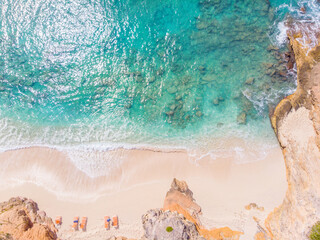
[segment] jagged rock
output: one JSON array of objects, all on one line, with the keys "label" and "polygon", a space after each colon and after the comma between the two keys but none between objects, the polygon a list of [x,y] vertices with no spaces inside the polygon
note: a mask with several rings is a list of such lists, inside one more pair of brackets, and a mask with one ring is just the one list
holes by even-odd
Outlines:
[{"label": "jagged rock", "polygon": [[198,224],[200,223],[198,220],[198,215],[201,214],[201,207],[197,204],[195,202],[193,198],[193,194],[192,192],[188,187],[187,183],[184,181],[180,181],[175,178],[174,179],[171,185],[171,189],[167,192],[166,197],[164,203],[164,209],[167,210],[177,210],[177,205],[186,211],[191,216],[196,220]]},{"label": "jagged rock", "polygon": [[167,194],[171,192],[178,191],[184,194],[192,200],[193,200],[193,193],[189,188],[186,182],[184,181],[180,181],[175,178],[174,178],[172,183],[171,184],[171,188]]},{"label": "jagged rock", "polygon": [[264,68],[269,69],[273,68],[274,66],[274,64],[272,63],[264,63],[262,64]]},{"label": "jagged rock", "polygon": [[155,240],[153,239],[161,240],[165,240],[169,239],[176,240],[187,240],[185,239],[194,240],[204,240],[204,238],[200,236],[196,228],[195,224],[185,219],[183,215],[179,214],[176,212],[164,211],[160,209],[153,209],[155,210],[150,210],[142,216],[142,220],[144,231],[144,235],[142,239]]},{"label": "jagged rock", "polygon": [[10,235],[14,239],[43,240],[52,240],[57,239],[57,230],[54,225],[51,218],[47,217],[45,212],[39,210],[37,204],[33,201],[29,199],[16,197],[18,198],[12,198],[8,201],[0,204],[0,232]]},{"label": "jagged rock", "polygon": [[290,69],[288,70],[293,69],[294,65],[296,61],[295,59],[295,55],[294,51],[291,44],[290,46],[289,44],[289,51],[285,53],[285,59],[287,63],[287,68]]}]

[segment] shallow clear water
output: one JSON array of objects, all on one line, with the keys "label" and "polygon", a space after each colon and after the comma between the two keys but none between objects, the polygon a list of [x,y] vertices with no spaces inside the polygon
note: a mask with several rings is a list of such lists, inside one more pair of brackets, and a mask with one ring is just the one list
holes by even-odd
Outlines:
[{"label": "shallow clear water", "polygon": [[[123,0],[119,1],[97,0],[1,0],[0,8],[0,148],[4,149],[34,145],[67,146],[98,146],[102,148],[138,146],[185,147],[202,147],[212,140],[224,137],[234,137],[246,139],[263,138],[275,144],[275,138],[268,119],[269,108],[273,108],[282,97],[293,92],[295,88],[294,76],[284,76],[287,72],[281,54],[284,49],[281,24],[290,6],[296,11],[302,2],[287,1],[247,0],[169,0]],[[280,50],[271,48],[271,44],[279,46]]]}]

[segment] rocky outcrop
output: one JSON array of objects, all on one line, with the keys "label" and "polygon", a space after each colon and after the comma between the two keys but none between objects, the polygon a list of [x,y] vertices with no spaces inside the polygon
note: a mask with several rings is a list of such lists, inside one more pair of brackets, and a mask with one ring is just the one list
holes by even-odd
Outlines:
[{"label": "rocky outcrop", "polygon": [[145,214],[144,214],[142,218],[143,226],[145,233],[142,239],[146,239],[151,240],[155,239],[162,240],[171,239],[180,240],[184,240],[188,239],[193,240],[206,240],[200,236],[198,232],[194,223],[186,219],[183,215],[176,212],[166,211],[159,209],[154,210],[150,210]]},{"label": "rocky outcrop", "polygon": [[243,233],[241,232],[231,230],[229,227],[209,229],[206,229],[201,223],[200,219],[201,211],[201,207],[196,203],[192,192],[185,181],[181,181],[174,179],[171,185],[171,189],[167,192],[166,197],[164,203],[164,210],[169,211],[174,213],[178,213],[190,222],[193,223],[200,235],[206,239],[211,240],[238,240]]},{"label": "rocky outcrop", "polygon": [[[189,220],[193,221],[194,218],[194,223],[200,226],[199,214],[201,214],[201,208],[195,201],[193,197],[193,193],[188,187],[187,183],[184,181],[180,181],[175,178],[174,178],[169,191],[167,192],[165,200],[163,209],[167,210],[176,211],[177,211],[186,216]],[[184,212],[181,212],[183,208]],[[179,208],[181,208],[180,210],[179,212]]]},{"label": "rocky outcrop", "polygon": [[284,200],[281,206],[274,210],[269,216],[265,224],[268,230],[268,234],[265,238],[284,240],[291,240],[295,239],[299,240],[308,239],[308,235],[311,228],[314,223],[320,220],[320,134],[320,46],[311,48],[307,45],[311,40],[301,34],[297,27],[288,32],[290,43],[294,53],[294,57],[297,65],[298,83],[296,92],[281,101],[275,110],[271,120],[273,126],[283,151],[287,173],[288,189]]},{"label": "rocky outcrop", "polygon": [[157,209],[149,210],[142,218],[143,226],[145,233],[142,239],[175,239],[180,240],[184,239],[197,240],[203,239],[198,232],[199,225],[199,220],[198,215],[201,214],[201,209],[199,205],[195,203],[192,192],[185,181],[181,181],[174,179],[169,190],[166,195],[163,209]]},{"label": "rocky outcrop", "polygon": [[33,240],[52,240],[57,239],[57,230],[54,225],[51,218],[47,217],[45,212],[39,210],[37,204],[33,201],[29,199],[16,197],[18,198],[12,198],[8,201],[0,204],[0,233],[2,233],[2,237],[0,234],[0,239],[10,239]]},{"label": "rocky outcrop", "polygon": [[151,239],[149,240],[158,239],[195,239],[193,240],[204,239],[200,235],[198,231],[200,225],[199,214],[201,214],[201,207],[194,201],[192,192],[185,181],[181,181],[174,179],[169,190],[166,195],[163,209],[159,209],[149,210],[142,218],[143,226],[145,233],[142,239]]}]

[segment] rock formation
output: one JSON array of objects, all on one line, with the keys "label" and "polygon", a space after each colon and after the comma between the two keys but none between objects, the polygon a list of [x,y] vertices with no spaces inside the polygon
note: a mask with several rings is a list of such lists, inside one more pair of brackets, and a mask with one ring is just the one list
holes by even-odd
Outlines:
[{"label": "rock formation", "polygon": [[196,220],[196,224],[200,224],[199,218],[198,217],[200,213],[201,215],[201,207],[194,201],[192,192],[188,187],[187,183],[184,181],[180,181],[175,178],[174,178],[172,183],[171,185],[171,189],[167,192],[163,208],[166,210],[170,210],[177,211],[178,206],[185,210],[187,212],[185,213],[181,213],[185,215],[190,215],[192,218]]},{"label": "rock formation", "polygon": [[176,212],[180,214],[190,222],[193,223],[199,233],[204,239],[213,240],[238,240],[243,233],[242,232],[234,231],[227,227],[221,228],[217,228],[209,230],[202,226],[199,216],[201,215],[201,208],[194,200],[192,192],[185,181],[181,181],[174,179],[171,185],[171,189],[167,192],[166,197],[164,203],[164,210],[174,213]]},{"label": "rock formation", "polygon": [[162,240],[170,239],[179,240],[184,240],[188,239],[193,240],[199,240],[204,238],[200,236],[198,232],[194,223],[186,219],[183,215],[176,212],[172,212],[168,210],[164,211],[160,209],[156,209],[154,210],[150,210],[145,214],[144,214],[142,218],[143,226],[145,233],[142,239],[146,239],[151,240],[155,239]]},{"label": "rock formation", "polygon": [[[192,192],[185,181],[181,181],[174,179],[169,190],[166,195],[163,209],[150,210],[142,217],[143,227],[145,232],[143,239],[182,239],[204,239],[199,234],[198,230],[200,225],[199,216],[201,213],[201,209],[199,205],[195,203]],[[167,231],[167,227],[172,228],[172,231]]]},{"label": "rock formation", "polygon": [[[167,192],[163,209],[152,209],[142,216],[142,221],[144,232],[141,240],[187,240],[202,240],[206,239],[211,240],[239,240],[241,232],[234,231],[227,227],[208,230],[203,227],[199,219],[201,212],[201,207],[194,201],[193,194],[185,182],[174,179],[171,185],[171,189]],[[51,218],[47,217],[45,212],[39,210],[37,204],[33,201],[29,199],[17,197],[13,198],[6,202],[0,203],[0,240],[53,240],[57,239],[57,230],[53,223]],[[130,240],[127,237],[110,237],[109,240]]]},{"label": "rock formation", "polygon": [[37,204],[33,201],[29,199],[16,197],[18,198],[12,198],[8,201],[0,204],[0,239],[5,239],[38,240],[52,240],[57,239],[57,230],[52,222],[51,218],[47,217],[45,212],[39,210]]},{"label": "rock formation", "polygon": [[264,237],[279,240],[299,240],[308,239],[308,235],[311,228],[320,218],[320,139],[320,51],[320,46],[312,48],[308,47],[308,40],[303,42],[308,36],[302,36],[301,32],[295,28],[288,32],[290,43],[294,53],[294,57],[297,65],[298,85],[296,92],[290,96],[282,100],[274,111],[271,121],[283,151],[287,173],[288,189],[284,200],[281,206],[275,209],[269,216],[265,223],[269,233]]}]

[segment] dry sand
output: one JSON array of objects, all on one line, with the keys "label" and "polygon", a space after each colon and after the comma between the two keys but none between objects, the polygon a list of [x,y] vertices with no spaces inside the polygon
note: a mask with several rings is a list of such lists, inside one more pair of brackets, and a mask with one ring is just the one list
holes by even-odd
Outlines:
[{"label": "dry sand", "polygon": [[[24,196],[32,199],[38,203],[40,209],[45,210],[50,217],[54,218],[58,215],[62,215],[63,223],[61,231],[61,239],[106,239],[112,235],[139,238],[142,233],[141,217],[148,209],[162,207],[164,198],[174,177],[186,180],[197,202],[202,208],[203,213],[202,222],[208,227],[217,227],[228,226],[235,230],[245,231],[245,235],[240,239],[251,239],[256,231],[256,224],[251,217],[256,216],[263,221],[267,214],[282,202],[287,187],[283,157],[280,148],[271,149],[263,160],[255,161],[245,164],[235,164],[233,156],[216,159],[212,159],[209,155],[194,163],[186,151],[170,151],[166,152],[147,150],[128,150],[122,149],[106,152],[99,152],[99,158],[118,159],[121,163],[105,176],[101,172],[99,177],[90,177],[75,166],[66,153],[53,149],[41,147],[34,147],[24,149],[8,151],[0,154],[0,201],[5,201],[14,196]],[[88,216],[88,225],[86,233],[81,232],[75,233],[70,230],[73,216]],[[103,216],[111,215],[118,214],[120,221],[120,229],[106,232],[103,228]],[[260,206],[264,207],[264,211],[253,210],[249,211],[243,207],[250,203],[256,203]]]}]

